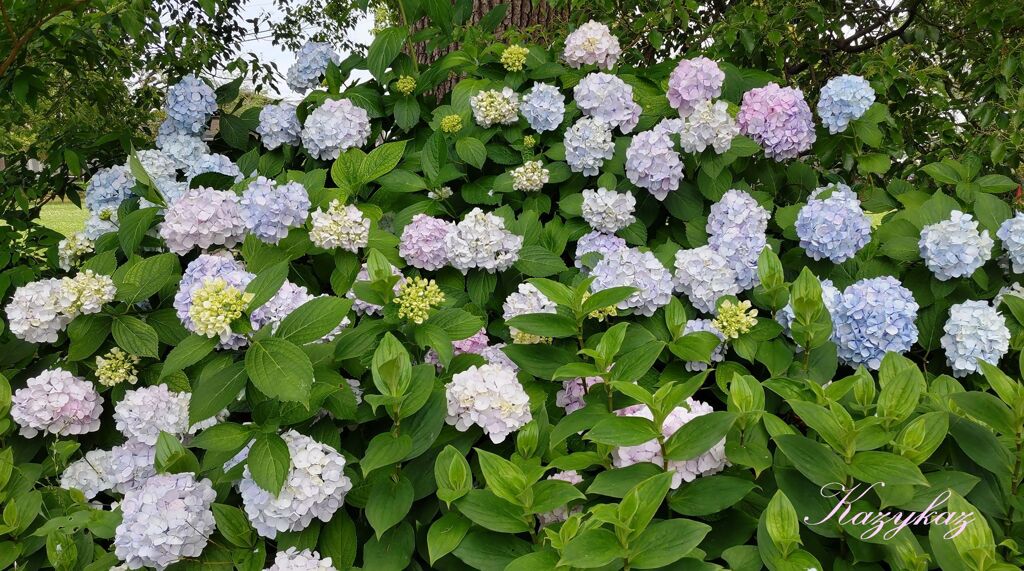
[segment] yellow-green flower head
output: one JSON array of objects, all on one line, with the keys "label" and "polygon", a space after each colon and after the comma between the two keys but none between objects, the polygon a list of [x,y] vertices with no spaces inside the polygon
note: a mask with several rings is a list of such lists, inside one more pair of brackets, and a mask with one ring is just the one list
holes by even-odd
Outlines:
[{"label": "yellow-green flower head", "polygon": [[115,346],[105,356],[96,356],[96,373],[99,383],[105,386],[114,386],[123,382],[134,385],[138,381],[136,365],[139,361],[139,357],[125,352]]},{"label": "yellow-green flower head", "polygon": [[463,125],[461,116],[456,114],[445,115],[441,120],[440,125],[443,132],[451,134],[456,133],[462,129]]},{"label": "yellow-green flower head", "polygon": [[528,333],[518,330],[510,331],[513,343],[516,344],[549,344],[552,342],[552,338]]},{"label": "yellow-green flower head", "polygon": [[407,319],[416,324],[422,324],[429,316],[430,310],[438,306],[445,301],[445,295],[433,280],[428,280],[421,277],[413,277],[408,279],[400,288],[395,300],[399,307],[398,317]]},{"label": "yellow-green flower head", "polygon": [[523,144],[524,148],[528,149],[532,149],[536,144],[536,138],[531,135],[526,135],[523,139]]},{"label": "yellow-green flower head", "polygon": [[757,322],[756,317],[758,313],[756,309],[752,309],[749,301],[734,303],[730,300],[724,300],[718,309],[718,314],[712,324],[728,339],[734,339],[750,331]]},{"label": "yellow-green flower head", "polygon": [[412,77],[403,75],[395,83],[395,88],[404,95],[409,95],[415,91],[417,84],[416,80]]},{"label": "yellow-green flower head", "polygon": [[505,48],[501,55],[500,61],[507,71],[513,72],[517,72],[522,70],[526,62],[527,56],[529,52],[527,48],[514,44]]},{"label": "yellow-green flower head", "polygon": [[231,323],[242,316],[244,309],[253,298],[253,294],[244,292],[230,285],[222,278],[207,278],[201,287],[193,293],[189,315],[194,324],[194,329],[197,333],[210,337],[219,337],[224,341],[232,335]]},{"label": "yellow-green flower head", "polygon": [[[603,308],[595,309],[588,314],[588,317],[599,321],[603,321],[607,318],[617,316],[617,310],[615,305],[610,305]],[[589,292],[584,292],[583,300],[584,304],[591,295]]]}]

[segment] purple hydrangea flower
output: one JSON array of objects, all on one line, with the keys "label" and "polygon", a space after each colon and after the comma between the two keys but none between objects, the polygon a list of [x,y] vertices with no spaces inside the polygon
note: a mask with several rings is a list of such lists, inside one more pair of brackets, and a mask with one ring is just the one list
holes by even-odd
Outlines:
[{"label": "purple hydrangea flower", "polygon": [[659,201],[663,201],[669,193],[676,190],[684,175],[682,161],[674,149],[674,144],[667,131],[662,129],[654,129],[639,133],[633,137],[627,150],[625,168],[627,177],[633,184],[646,189]]},{"label": "purple hydrangea flower", "polygon": [[287,235],[290,229],[303,225],[308,217],[311,205],[307,190],[301,183],[293,182],[280,185],[262,176],[251,182],[242,195],[240,203],[242,219],[250,232],[264,242],[276,244]]},{"label": "purple hydrangea flower", "polygon": [[633,88],[615,75],[597,72],[585,76],[574,88],[574,98],[579,108],[585,116],[592,117],[612,127],[617,127],[624,133],[628,133],[636,126],[642,111],[641,107],[633,101]]},{"label": "purple hydrangea flower", "polygon": [[979,225],[972,215],[954,210],[948,219],[926,226],[922,229],[919,243],[920,253],[926,265],[940,281],[969,276],[990,260],[994,243],[987,230],[979,230]]},{"label": "purple hydrangea flower", "polygon": [[[251,273],[247,272],[241,264],[228,255],[201,254],[186,267],[174,299],[173,305],[180,320],[185,328],[191,331],[195,330],[190,314],[192,303],[192,297],[195,291],[202,287],[207,279],[222,278],[229,285],[244,292],[248,284],[255,276]],[[235,334],[231,346],[244,344],[244,337]]]},{"label": "purple hydrangea flower", "polygon": [[947,361],[953,370],[954,376],[963,377],[979,370],[981,361],[998,366],[999,360],[1009,351],[1010,333],[1006,321],[997,309],[984,300],[968,300],[950,307],[950,316],[943,329],[944,333],[939,342],[946,353]]},{"label": "purple hydrangea flower", "polygon": [[575,267],[583,269],[584,267],[583,258],[590,253],[597,253],[602,256],[606,256],[610,253],[617,250],[627,248],[627,244],[625,240],[615,235],[602,233],[597,231],[592,231],[580,237],[577,243],[575,253]]},{"label": "purple hydrangea flower", "polygon": [[86,208],[92,213],[97,215],[105,211],[116,211],[122,202],[132,195],[132,190],[135,185],[135,179],[127,167],[116,165],[108,168],[99,169],[90,179],[86,187],[84,203]]},{"label": "purple hydrangea flower", "polygon": [[418,214],[413,217],[411,222],[404,227],[399,244],[399,254],[406,262],[415,267],[425,270],[436,270],[448,264],[448,256],[445,242],[449,234],[455,231],[455,224],[451,222],[432,217],[425,214]]},{"label": "purple hydrangea flower", "polygon": [[229,191],[220,191],[205,187],[198,187],[189,190],[167,207],[163,223],[159,226],[159,234],[164,240],[169,250],[180,255],[186,254],[195,247],[205,249],[215,245],[231,247],[239,243],[244,239],[246,228],[241,212],[239,196]]},{"label": "purple hydrangea flower", "polygon": [[569,66],[578,69],[584,65],[596,65],[603,69],[609,69],[615,65],[621,53],[620,45],[617,37],[611,34],[607,25],[591,20],[581,26],[566,37],[563,58]]},{"label": "purple hydrangea flower", "polygon": [[1005,251],[1010,262],[1014,273],[1024,273],[1024,213],[1017,213],[1015,216],[1004,221],[996,233],[997,237],[1002,241],[1002,247]]},{"label": "purple hydrangea flower", "polygon": [[638,289],[616,306],[620,309],[635,309],[636,313],[645,316],[651,316],[659,308],[669,303],[673,289],[672,275],[651,252],[643,252],[634,248],[623,248],[609,253],[595,265],[592,274],[595,278],[590,288],[594,292],[621,286],[630,286]]},{"label": "purple hydrangea flower", "polygon": [[769,215],[768,211],[761,207],[752,196],[741,190],[731,189],[725,193],[719,201],[711,207],[706,228],[709,235],[708,244],[727,260],[729,264],[737,273],[737,282],[742,292],[757,285],[757,261],[762,251],[767,245],[766,233]]},{"label": "purple hydrangea flower", "polygon": [[186,175],[187,180],[190,181],[198,175],[206,173],[217,173],[229,176],[234,178],[235,182],[240,182],[243,178],[243,174],[237,165],[232,162],[230,158],[221,154],[215,153],[200,156],[196,161],[189,165]]},{"label": "purple hydrangea flower", "polygon": [[810,149],[816,138],[811,111],[800,90],[788,87],[784,88],[773,82],[766,86],[750,90],[744,94],[737,120],[742,133],[749,136],[763,147],[766,157],[779,161],[793,158]]},{"label": "purple hydrangea flower", "polygon": [[724,83],[725,75],[716,62],[705,57],[698,57],[691,59],[682,59],[670,75],[667,94],[670,105],[679,111],[680,117],[686,117],[694,111],[697,103],[719,97]]},{"label": "purple hydrangea flower", "polygon": [[[800,209],[795,225],[801,246],[812,259],[819,260],[826,258],[837,264],[853,258],[871,239],[871,220],[864,212],[857,196],[846,184],[838,183],[816,189],[811,195],[806,205]],[[824,194],[828,195],[824,198],[818,198]]]}]

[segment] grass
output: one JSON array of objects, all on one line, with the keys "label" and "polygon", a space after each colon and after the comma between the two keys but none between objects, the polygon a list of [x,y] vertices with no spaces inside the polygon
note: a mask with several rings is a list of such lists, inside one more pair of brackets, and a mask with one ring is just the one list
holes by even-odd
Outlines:
[{"label": "grass", "polygon": [[66,236],[69,236],[82,230],[87,216],[84,210],[69,202],[52,202],[43,206],[39,219],[41,224]]}]

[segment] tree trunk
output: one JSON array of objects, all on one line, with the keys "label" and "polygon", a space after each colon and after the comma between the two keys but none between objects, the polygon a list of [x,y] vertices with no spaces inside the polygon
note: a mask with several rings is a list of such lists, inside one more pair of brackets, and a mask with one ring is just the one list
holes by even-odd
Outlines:
[{"label": "tree trunk", "polygon": [[[506,30],[533,28],[544,30],[561,25],[567,21],[570,7],[569,3],[560,8],[553,8],[544,0],[473,0],[473,6],[468,25],[476,24],[495,7],[502,4],[508,4],[508,9],[503,20],[495,30],[495,36],[500,38]],[[460,44],[456,42],[444,48],[427,51],[425,41],[415,45],[415,53],[418,64],[429,65],[449,53],[460,49]],[[432,91],[439,101],[452,89],[460,78],[453,74]],[[423,18],[412,25],[412,34],[429,26],[429,19]]]}]

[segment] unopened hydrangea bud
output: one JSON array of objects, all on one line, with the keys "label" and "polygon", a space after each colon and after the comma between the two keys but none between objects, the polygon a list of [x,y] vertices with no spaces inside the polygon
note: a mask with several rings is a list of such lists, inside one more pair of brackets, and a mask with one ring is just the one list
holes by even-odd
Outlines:
[{"label": "unopened hydrangea bud", "polygon": [[446,133],[453,134],[459,132],[463,127],[462,119],[460,115],[456,114],[450,114],[442,117],[440,124],[442,131]]},{"label": "unopened hydrangea bud", "polygon": [[421,324],[428,319],[431,310],[444,302],[445,296],[433,279],[429,280],[419,277],[411,277],[399,289],[395,302],[398,306],[398,317],[407,319],[412,323]]},{"label": "unopened hydrangea bud", "polygon": [[416,90],[417,84],[416,79],[410,76],[402,75],[395,83],[396,90],[400,93],[407,96],[411,94]]},{"label": "unopened hydrangea bud", "polygon": [[[615,305],[611,305],[601,308],[595,309],[588,313],[587,317],[600,321],[604,321],[606,318],[617,316],[617,309]],[[587,299],[593,295],[589,292],[584,292],[581,302],[586,303]]]},{"label": "unopened hydrangea bud", "polygon": [[987,230],[979,230],[979,225],[972,215],[954,210],[948,219],[926,226],[922,229],[919,244],[921,255],[926,265],[940,281],[969,276],[990,259],[994,243]]},{"label": "unopened hydrangea bud", "polygon": [[11,418],[21,427],[19,434],[30,439],[40,433],[62,436],[85,434],[99,430],[103,399],[96,391],[91,383],[63,369],[49,369],[27,380],[26,387],[16,390],[11,398]]},{"label": "unopened hydrangea bud", "polygon": [[830,79],[821,90],[817,110],[824,124],[832,134],[843,132],[847,129],[849,123],[863,116],[875,101],[875,92],[868,82],[862,77],[854,75],[843,75]]},{"label": "unopened hydrangea bud", "polygon": [[448,186],[442,186],[435,189],[428,191],[428,198],[431,198],[433,200],[444,200],[451,197],[453,193],[452,189]]},{"label": "unopened hydrangea bud", "polygon": [[510,72],[517,72],[522,71],[526,63],[529,52],[528,48],[513,44],[505,48],[502,52],[500,60],[505,69]]},{"label": "unopened hydrangea bud", "polygon": [[58,255],[59,265],[63,270],[68,271],[77,266],[82,257],[94,251],[94,242],[87,237],[83,232],[78,232],[60,241],[58,245]]},{"label": "unopened hydrangea bud", "polygon": [[946,354],[947,361],[952,369],[954,376],[963,377],[980,369],[979,363],[983,361],[998,366],[999,360],[1009,351],[1010,333],[1005,320],[995,307],[982,300],[968,300],[950,307],[950,317],[943,328],[944,334],[939,341]]},{"label": "unopened hydrangea bud", "polygon": [[453,376],[451,381],[445,386],[447,397],[447,411],[446,422],[462,433],[474,425],[480,426],[493,443],[501,443],[510,434],[530,422],[532,418],[528,396],[516,377],[515,371],[502,365],[488,364],[479,367],[474,366]]},{"label": "unopened hydrangea bud", "polygon": [[518,119],[519,101],[518,96],[510,87],[505,87],[501,91],[493,90],[483,90],[470,98],[470,103],[474,116],[475,121],[482,127],[487,128],[497,124],[505,125],[515,123]]},{"label": "unopened hydrangea bud", "polygon": [[514,190],[528,192],[535,192],[541,190],[544,184],[548,183],[549,177],[549,173],[548,169],[544,168],[542,161],[527,161],[522,165],[514,169],[511,173],[513,181],[512,185]]},{"label": "unopened hydrangea bud", "polygon": [[595,190],[591,189],[583,190],[582,216],[593,229],[600,232],[611,234],[633,223],[635,219],[633,214],[636,203],[634,196],[628,192],[618,193],[602,187]]},{"label": "unopened hydrangea bud", "polygon": [[523,137],[522,144],[525,149],[531,149],[535,146],[537,141],[535,137],[531,135],[527,135]]},{"label": "unopened hydrangea bud", "polygon": [[727,339],[735,339],[749,332],[757,323],[756,317],[758,313],[757,309],[753,309],[749,301],[742,301],[735,303],[730,300],[725,300],[718,308],[718,312],[711,324]]},{"label": "unopened hydrangea bud", "polygon": [[611,34],[607,25],[591,20],[581,26],[567,36],[563,53],[563,58],[569,66],[578,69],[584,65],[596,65],[603,69],[609,69],[615,65],[621,53],[620,45],[617,37]]},{"label": "unopened hydrangea bud", "polygon": [[359,248],[367,247],[369,238],[370,222],[356,206],[343,204],[336,199],[331,202],[327,211],[319,210],[312,213],[312,228],[309,234],[310,239],[316,246],[326,249],[342,248],[351,252],[357,252]]},{"label": "unopened hydrangea bud", "polygon": [[230,285],[222,278],[207,278],[201,286],[192,292],[192,303],[189,313],[196,333],[209,337],[218,337],[225,342],[232,335],[231,324],[241,317],[248,304],[253,298],[254,294],[242,291]]},{"label": "unopened hydrangea bud", "polygon": [[135,384],[138,379],[136,366],[140,359],[136,356],[125,352],[115,346],[105,356],[96,356],[96,375],[100,384],[106,386],[114,386],[121,383]]}]

